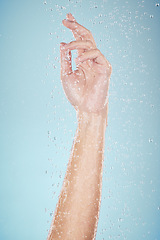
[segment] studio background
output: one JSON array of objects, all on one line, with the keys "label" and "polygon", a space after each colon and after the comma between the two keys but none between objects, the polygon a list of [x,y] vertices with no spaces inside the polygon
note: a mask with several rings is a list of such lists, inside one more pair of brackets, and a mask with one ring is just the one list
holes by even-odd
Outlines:
[{"label": "studio background", "polygon": [[[45,1],[35,0],[0,0],[0,240],[42,240],[46,239],[61,188],[66,169],[77,124],[75,111],[65,97],[60,80],[60,42],[69,42],[74,39],[71,32],[62,25],[62,21],[70,11],[79,23],[83,25],[91,31],[95,39],[97,46],[111,63],[113,70],[111,78],[109,94],[109,110],[108,125],[106,133],[105,156],[103,174],[103,185],[101,211],[96,240],[108,239],[115,240],[160,240],[160,234],[159,226],[160,220],[160,130],[159,126],[160,112],[160,12],[159,0],[133,0],[92,0],[88,1],[82,0],[49,0]],[[74,59],[77,53],[73,50],[73,68],[75,68]]]}]

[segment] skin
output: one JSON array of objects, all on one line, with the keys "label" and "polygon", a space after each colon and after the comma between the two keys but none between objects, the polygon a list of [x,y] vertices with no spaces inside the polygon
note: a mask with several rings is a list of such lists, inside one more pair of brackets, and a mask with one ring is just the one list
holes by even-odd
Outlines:
[{"label": "skin", "polygon": [[[61,59],[61,79],[64,91],[67,98],[76,110],[78,124],[67,169],[59,199],[48,236],[47,240],[59,239],[68,240],[95,239],[99,216],[101,198],[103,165],[105,138],[105,132],[107,124],[108,104],[108,96],[109,82],[112,69],[111,65],[105,57],[96,46],[94,39],[90,31],[78,23],[76,21],[72,14],[67,14],[67,18],[62,21],[63,25],[72,31],[72,32],[76,40],[69,43],[61,43],[60,47]],[[77,54],[76,63],[77,67],[75,71],[72,70],[71,57],[71,50],[77,50]]]}]

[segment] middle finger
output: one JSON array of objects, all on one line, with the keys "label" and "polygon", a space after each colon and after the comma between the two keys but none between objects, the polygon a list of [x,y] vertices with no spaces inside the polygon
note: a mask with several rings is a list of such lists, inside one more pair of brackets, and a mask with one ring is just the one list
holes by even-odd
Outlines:
[{"label": "middle finger", "polygon": [[75,21],[72,21],[64,19],[62,22],[63,23],[65,27],[70,28],[68,29],[73,30],[71,31],[76,33],[75,37],[77,41],[78,40],[80,40],[76,38],[81,38],[83,40],[90,40],[96,48],[96,44],[93,37],[91,32],[87,29]]}]

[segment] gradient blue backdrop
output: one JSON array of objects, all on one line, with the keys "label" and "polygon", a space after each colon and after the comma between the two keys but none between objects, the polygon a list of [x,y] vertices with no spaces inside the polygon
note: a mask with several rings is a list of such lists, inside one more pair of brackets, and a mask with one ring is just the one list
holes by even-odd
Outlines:
[{"label": "gradient blue backdrop", "polygon": [[61,41],[69,42],[74,39],[71,32],[63,26],[61,22],[68,12],[72,13],[78,21],[92,32],[98,47],[111,63],[113,68],[110,87],[109,120],[109,125],[106,132],[106,144],[103,183],[102,203],[97,235],[97,240],[107,239],[116,240],[160,240],[160,234],[160,130],[159,126],[160,120],[160,13],[159,0],[112,0],[62,0],[57,1],[51,0],[44,1],[36,0],[0,0],[0,240],[42,240],[46,239],[63,180],[76,127],[76,113],[65,97],[60,80],[60,61],[59,46]]}]

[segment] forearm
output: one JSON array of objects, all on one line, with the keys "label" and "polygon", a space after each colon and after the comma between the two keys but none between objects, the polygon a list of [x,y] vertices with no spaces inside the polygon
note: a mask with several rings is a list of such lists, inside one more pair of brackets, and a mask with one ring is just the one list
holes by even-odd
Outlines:
[{"label": "forearm", "polygon": [[99,214],[101,196],[102,174],[103,158],[104,152],[105,136],[106,122],[105,118],[101,115],[96,114],[78,113],[78,125],[67,170],[59,200],[55,213],[48,239],[61,239],[66,240],[73,239],[90,239],[88,240],[94,239],[95,233],[97,226]]}]

